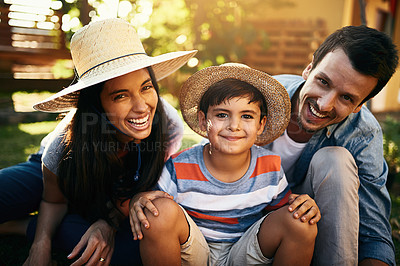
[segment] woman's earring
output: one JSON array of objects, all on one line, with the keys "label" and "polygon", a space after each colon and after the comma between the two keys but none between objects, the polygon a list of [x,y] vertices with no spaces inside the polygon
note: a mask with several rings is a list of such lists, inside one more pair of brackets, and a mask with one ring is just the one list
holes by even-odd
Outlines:
[{"label": "woman's earring", "polygon": [[213,144],[209,143],[209,150],[208,151],[209,155],[212,155],[212,145]]}]

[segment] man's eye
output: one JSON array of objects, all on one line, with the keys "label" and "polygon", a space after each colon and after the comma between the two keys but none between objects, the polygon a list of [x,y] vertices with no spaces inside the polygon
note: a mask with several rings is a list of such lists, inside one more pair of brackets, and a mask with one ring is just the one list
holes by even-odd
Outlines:
[{"label": "man's eye", "polygon": [[327,86],[328,84],[329,83],[325,80],[320,78],[319,81],[323,84],[321,85]]},{"label": "man's eye", "polygon": [[344,94],[343,99],[347,101],[352,101],[352,98],[346,95],[345,96]]}]

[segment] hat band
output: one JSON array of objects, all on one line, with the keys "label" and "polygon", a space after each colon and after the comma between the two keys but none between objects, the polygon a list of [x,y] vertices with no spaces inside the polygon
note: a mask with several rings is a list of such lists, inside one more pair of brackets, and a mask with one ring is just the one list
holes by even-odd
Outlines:
[{"label": "hat band", "polygon": [[134,53],[121,56],[105,61],[96,65],[92,67],[86,71],[81,75],[79,76],[79,80],[80,79],[86,74],[90,71],[99,66],[118,59],[129,56],[141,54],[146,55],[148,54],[141,52],[139,53]]}]

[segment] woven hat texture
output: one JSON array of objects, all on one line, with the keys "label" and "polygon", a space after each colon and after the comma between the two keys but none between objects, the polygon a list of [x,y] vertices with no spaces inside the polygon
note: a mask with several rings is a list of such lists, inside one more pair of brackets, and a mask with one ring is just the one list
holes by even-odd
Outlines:
[{"label": "woven hat texture", "polygon": [[197,115],[201,98],[207,89],[215,83],[224,79],[231,78],[237,79],[249,83],[259,90],[263,95],[266,101],[267,107],[267,121],[263,133],[257,137],[255,144],[260,145],[264,145],[270,143],[281,135],[287,127],[290,117],[291,108],[289,95],[284,87],[279,82],[269,75],[263,72],[251,68],[242,64],[229,63],[224,65],[207,67],[193,74],[182,86],[180,96],[180,105],[183,117],[185,121],[191,129],[203,137],[207,137],[207,132],[200,129]]},{"label": "woven hat texture", "polygon": [[71,55],[78,77],[78,82],[64,89],[45,100],[34,105],[35,110],[47,112],[60,112],[67,111],[75,107],[78,99],[80,90],[107,80],[147,67],[152,66],[157,81],[160,80],[174,72],[185,64],[190,58],[196,54],[197,50],[173,52],[151,57],[146,54],[142,44],[135,30],[132,25],[122,19],[114,18],[90,23],[79,30],[74,34],[71,40]]}]

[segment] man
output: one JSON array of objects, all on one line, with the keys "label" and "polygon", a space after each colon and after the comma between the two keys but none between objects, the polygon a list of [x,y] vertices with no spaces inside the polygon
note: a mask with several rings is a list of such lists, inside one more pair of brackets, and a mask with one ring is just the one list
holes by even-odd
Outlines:
[{"label": "man", "polygon": [[293,75],[280,75],[275,77],[285,86],[291,98],[292,114],[287,130],[282,136],[266,147],[278,153],[282,158],[282,164],[294,193],[306,193],[315,199],[321,211],[322,218],[318,224],[318,232],[313,260],[314,265],[395,265],[394,248],[389,220],[391,204],[389,194],[385,186],[388,169],[383,157],[382,132],[378,122],[363,104],[382,90],[395,71],[398,61],[397,51],[390,38],[383,33],[365,26],[349,26],[341,29],[330,35],[315,52],[312,61],[304,70],[301,77]]}]

